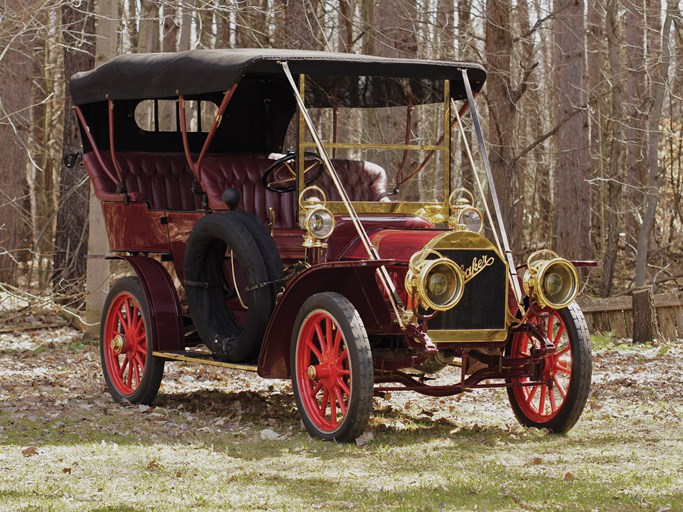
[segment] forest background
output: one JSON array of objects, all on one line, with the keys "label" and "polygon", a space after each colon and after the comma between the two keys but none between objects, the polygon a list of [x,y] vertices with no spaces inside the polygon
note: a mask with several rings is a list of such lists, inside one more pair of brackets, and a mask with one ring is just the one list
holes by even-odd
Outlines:
[{"label": "forest background", "polygon": [[[395,57],[470,60],[486,65],[489,80],[478,101],[485,125],[492,167],[511,241],[519,262],[534,250],[548,247],[569,258],[598,260],[598,267],[584,276],[584,296],[633,295],[636,340],[656,338],[653,292],[683,289],[683,153],[681,115],[683,111],[683,21],[679,0],[534,0],[530,2],[455,0],[240,0],[0,0],[0,291],[30,300],[56,294],[61,305],[82,307],[85,295],[87,267],[105,264],[85,256],[107,252],[97,201],[90,201],[90,183],[81,165],[68,169],[62,155],[81,149],[68,92],[68,78],[76,71],[89,69],[115,55],[133,52],[180,51],[193,48],[282,47],[360,53]],[[90,290],[98,288],[107,277],[106,267],[91,276]],[[472,176],[464,158],[461,175]],[[456,140],[454,155],[463,150]]]}]

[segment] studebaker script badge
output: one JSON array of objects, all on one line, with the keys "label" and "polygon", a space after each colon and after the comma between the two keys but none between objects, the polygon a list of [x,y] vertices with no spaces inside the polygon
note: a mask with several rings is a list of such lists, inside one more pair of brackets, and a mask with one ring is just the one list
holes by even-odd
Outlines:
[{"label": "studebaker script badge", "polygon": [[462,265],[461,265],[464,275],[464,283],[467,283],[475,277],[486,268],[494,264],[495,260],[492,256],[486,255],[482,255],[480,258],[474,257],[472,263],[467,269]]}]

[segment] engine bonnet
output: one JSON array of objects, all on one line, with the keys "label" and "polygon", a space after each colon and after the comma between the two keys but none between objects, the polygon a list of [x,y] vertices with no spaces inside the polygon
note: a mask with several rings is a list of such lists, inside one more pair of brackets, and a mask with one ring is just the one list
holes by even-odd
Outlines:
[{"label": "engine bonnet", "polygon": [[[412,255],[416,252],[423,249],[446,250],[474,250],[478,249],[498,251],[490,241],[481,235],[471,232],[457,231],[396,229],[387,229],[369,233],[370,240],[377,250],[381,259],[393,259],[397,261],[409,261]],[[342,257],[346,259],[368,259],[368,256],[360,241],[355,241]]]}]

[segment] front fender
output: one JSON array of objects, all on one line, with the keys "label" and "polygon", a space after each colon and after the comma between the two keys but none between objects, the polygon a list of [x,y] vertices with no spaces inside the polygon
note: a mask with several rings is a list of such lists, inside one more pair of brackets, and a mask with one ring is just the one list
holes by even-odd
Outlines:
[{"label": "front fender", "polygon": [[167,351],[176,351],[183,350],[184,344],[180,303],[173,281],[168,273],[161,263],[151,258],[143,256],[127,256],[117,255],[108,257],[111,259],[120,259],[130,264],[142,285],[149,308],[154,336],[154,350]]},{"label": "front fender", "polygon": [[360,315],[368,334],[389,333],[392,328],[393,320],[390,306],[381,287],[376,278],[376,271],[380,266],[393,264],[393,260],[368,260],[364,261],[347,261],[326,263],[314,266],[301,273],[286,289],[278,302],[267,327],[260,353],[258,368],[259,375],[266,378],[286,378],[290,376],[289,367],[290,345],[295,318],[304,301],[313,294],[328,291],[342,293],[354,306]]}]

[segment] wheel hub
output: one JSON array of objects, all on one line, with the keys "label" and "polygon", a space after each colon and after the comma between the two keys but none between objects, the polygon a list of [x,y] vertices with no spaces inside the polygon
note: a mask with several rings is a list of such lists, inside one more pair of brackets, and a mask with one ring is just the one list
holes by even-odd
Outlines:
[{"label": "wheel hub", "polygon": [[118,333],[110,342],[110,347],[113,352],[117,355],[122,354],[126,349],[126,342],[125,337]]}]

